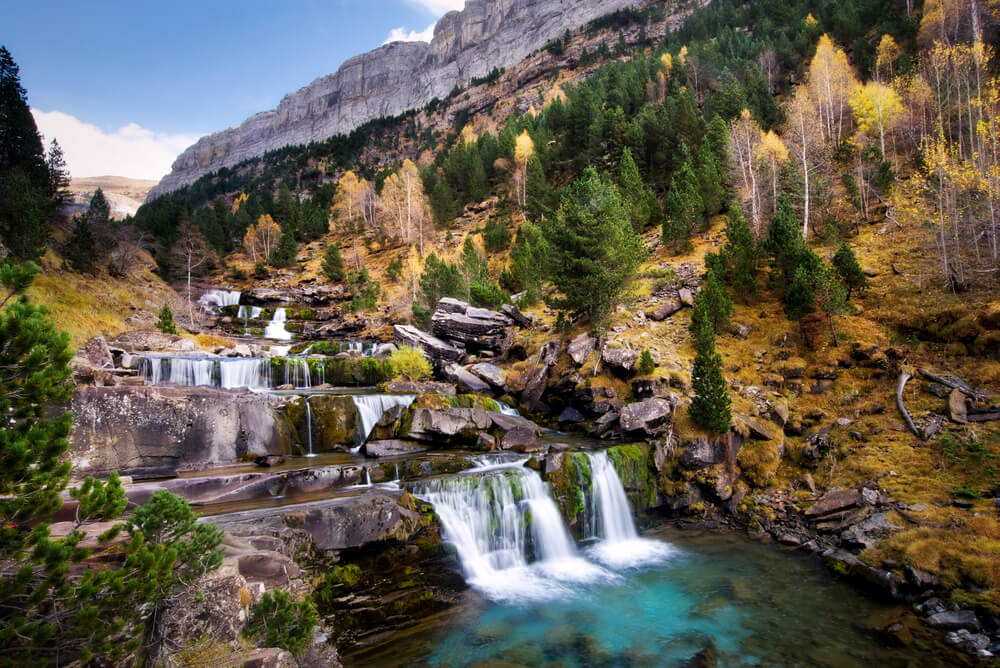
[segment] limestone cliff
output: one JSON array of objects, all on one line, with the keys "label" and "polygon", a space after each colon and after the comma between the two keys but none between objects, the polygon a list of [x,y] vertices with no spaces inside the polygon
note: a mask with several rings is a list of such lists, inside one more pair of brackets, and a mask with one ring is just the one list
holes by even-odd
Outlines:
[{"label": "limestone cliff", "polygon": [[467,0],[465,10],[449,12],[437,23],[432,42],[394,42],[348,60],[334,74],[322,77],[296,92],[285,96],[276,109],[257,114],[238,126],[202,138],[178,157],[168,175],[150,192],[147,201],[191,183],[204,174],[256,157],[270,150],[317,141],[339,133],[345,133],[374,118],[397,115],[409,109],[419,108],[436,97],[445,98],[454,86],[488,74],[495,67],[509,67],[564,32],[619,9],[640,4],[642,0]]}]

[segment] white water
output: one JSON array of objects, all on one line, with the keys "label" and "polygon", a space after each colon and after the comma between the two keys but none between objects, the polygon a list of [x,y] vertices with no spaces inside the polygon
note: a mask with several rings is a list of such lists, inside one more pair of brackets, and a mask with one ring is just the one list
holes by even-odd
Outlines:
[{"label": "white water", "polygon": [[378,422],[386,411],[395,406],[400,405],[407,407],[414,401],[415,395],[370,394],[372,395],[351,395],[362,422],[361,431],[362,435],[361,442],[351,451],[355,453],[367,439]]},{"label": "white water", "polygon": [[497,403],[500,409],[500,413],[504,415],[520,416],[519,410],[508,405],[503,402],[497,401]]},{"label": "white water", "polygon": [[594,558],[612,568],[629,568],[660,561],[669,556],[673,550],[665,543],[640,538],[635,526],[627,496],[618,474],[605,452],[587,453],[590,465],[592,485],[591,496],[591,530],[595,530],[600,541],[588,551]]},{"label": "white water", "polygon": [[205,292],[198,300],[199,304],[211,311],[217,311],[225,306],[238,305],[241,295],[241,291],[230,291],[214,289]]},{"label": "white water", "polygon": [[305,397],[305,408],[307,427],[307,435],[308,451],[306,455],[308,457],[314,457],[313,449],[312,426],[312,415],[309,401],[309,397]]},{"label": "white water", "polygon": [[580,557],[549,494],[547,486],[535,472],[522,466],[525,460],[501,462],[493,459],[461,476],[431,480],[419,486],[415,492],[417,496],[433,504],[442,522],[447,540],[455,546],[468,582],[490,599],[517,602],[568,597],[573,595],[573,588],[566,584],[615,579],[613,574]]},{"label": "white water", "polygon": [[255,319],[259,317],[262,311],[261,307],[243,305],[239,307],[237,317],[243,319],[244,325],[244,335],[249,335],[248,319]]},{"label": "white water", "polygon": [[139,374],[154,384],[163,383],[192,386],[197,385],[228,389],[262,387],[267,389],[284,383],[299,388],[308,388],[324,382],[325,372],[323,364],[317,365],[316,369],[311,369],[307,359],[298,357],[285,357],[284,377],[272,378],[271,358],[213,358],[173,357],[149,355],[140,359]]},{"label": "white water", "polygon": [[285,308],[276,308],[271,321],[266,327],[263,336],[266,338],[280,340],[291,340],[293,335],[284,328],[287,321],[287,313]]}]

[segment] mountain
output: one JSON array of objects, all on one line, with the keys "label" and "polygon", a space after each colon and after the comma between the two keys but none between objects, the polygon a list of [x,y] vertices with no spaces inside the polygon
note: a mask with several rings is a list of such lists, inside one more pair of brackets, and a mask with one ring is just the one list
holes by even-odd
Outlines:
[{"label": "mountain", "polygon": [[96,189],[100,187],[110,205],[113,217],[122,218],[128,215],[134,215],[151,189],[157,185],[156,181],[114,176],[100,176],[98,177],[72,177],[69,187],[71,200],[67,206],[67,213],[74,214],[86,210]]},{"label": "mountain", "polygon": [[436,25],[432,42],[393,42],[346,61],[335,73],[318,79],[298,91],[285,96],[276,109],[256,114],[239,126],[208,135],[184,151],[172,165],[172,171],[149,193],[148,201],[194,182],[200,176],[286,146],[305,144],[350,131],[369,120],[396,115],[447,95],[454,87],[486,75],[494,68],[511,66],[565,32],[611,12],[640,4],[642,0],[468,0],[465,10],[449,12]]}]

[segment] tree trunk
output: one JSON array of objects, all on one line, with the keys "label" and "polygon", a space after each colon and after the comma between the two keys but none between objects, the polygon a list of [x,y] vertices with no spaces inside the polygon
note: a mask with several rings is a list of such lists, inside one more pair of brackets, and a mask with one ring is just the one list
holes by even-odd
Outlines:
[{"label": "tree trunk", "polygon": [[187,257],[187,298],[189,314],[189,320],[192,331],[194,328],[193,312],[191,300],[191,275],[192,269],[191,265],[192,261],[192,257],[190,252]]}]

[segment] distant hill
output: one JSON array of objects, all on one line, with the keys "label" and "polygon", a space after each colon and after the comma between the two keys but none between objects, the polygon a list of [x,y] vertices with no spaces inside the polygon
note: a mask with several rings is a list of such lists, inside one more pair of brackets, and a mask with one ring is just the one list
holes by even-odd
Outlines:
[{"label": "distant hill", "polygon": [[101,188],[112,209],[112,215],[117,218],[123,218],[128,215],[134,215],[145,199],[149,191],[158,183],[154,180],[133,179],[117,176],[88,177],[72,178],[69,188],[72,195],[72,202],[67,208],[67,213],[71,215],[86,209],[93,193],[97,188]]}]

